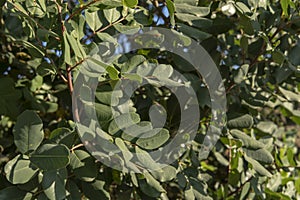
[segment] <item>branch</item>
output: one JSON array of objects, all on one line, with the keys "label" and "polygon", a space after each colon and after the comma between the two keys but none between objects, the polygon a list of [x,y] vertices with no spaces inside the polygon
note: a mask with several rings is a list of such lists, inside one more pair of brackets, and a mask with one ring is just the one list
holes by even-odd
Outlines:
[{"label": "branch", "polygon": [[67,22],[75,16],[82,12],[84,10],[89,6],[95,3],[101,1],[99,0],[94,0],[84,5],[70,15],[66,20],[66,22]]},{"label": "branch", "polygon": [[81,142],[80,144],[74,146],[69,150],[72,152],[76,149],[81,147],[84,146]]},{"label": "branch", "polygon": [[71,94],[73,93],[73,89],[72,74],[72,70],[70,66],[68,66],[67,69],[67,81],[69,89]]},{"label": "branch", "polygon": [[249,179],[242,184],[241,185],[240,187],[239,187],[235,190],[231,192],[226,196],[229,197],[235,194],[241,190],[245,184],[251,181],[253,177],[252,175]]},{"label": "branch", "polygon": [[102,32],[114,25],[121,22],[121,21],[125,20],[127,16],[125,16],[116,21],[110,24],[105,27],[99,29],[95,31],[90,35],[86,38],[82,40],[82,43],[86,43],[87,39],[88,40],[98,33]]},{"label": "branch", "polygon": [[157,0],[153,0],[151,1],[155,8],[158,14],[158,21],[160,17],[164,20],[165,24],[168,25],[170,24],[170,19],[164,15],[164,14],[161,7],[160,8],[159,4]]},{"label": "branch", "polygon": [[74,65],[75,66],[70,67],[69,71],[70,70],[71,71],[81,64],[87,59],[85,58],[83,59]]},{"label": "branch", "polygon": [[55,1],[56,7],[57,5],[58,13],[58,24],[59,22],[61,26],[62,36],[63,34],[66,29],[64,25],[64,22],[62,16],[62,7],[56,2],[58,1]]}]

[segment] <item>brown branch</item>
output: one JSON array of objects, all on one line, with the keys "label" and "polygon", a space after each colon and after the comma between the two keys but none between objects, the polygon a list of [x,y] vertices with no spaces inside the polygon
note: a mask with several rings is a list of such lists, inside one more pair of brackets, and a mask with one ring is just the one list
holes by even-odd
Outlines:
[{"label": "brown branch", "polygon": [[62,15],[62,7],[56,2],[58,1],[55,1],[56,7],[57,5],[58,13],[58,22],[61,26],[61,27],[62,35],[66,29],[64,25],[64,23]]},{"label": "brown branch", "polygon": [[86,43],[86,41],[90,39],[95,35],[98,33],[102,32],[106,30],[112,26],[116,24],[121,22],[121,21],[125,20],[127,16],[125,16],[116,21],[112,23],[111,23],[105,27],[99,29],[95,31],[90,35],[86,38],[82,40],[82,43]]},{"label": "brown branch", "polygon": [[71,94],[73,93],[73,88],[72,75],[72,71],[70,66],[68,66],[67,69],[67,81],[69,89]]},{"label": "brown branch", "polygon": [[66,20],[66,22],[67,22],[75,16],[82,12],[84,10],[91,5],[95,3],[101,1],[99,0],[94,0],[84,5],[70,15]]},{"label": "brown branch", "polygon": [[164,15],[164,14],[161,7],[160,8],[159,4],[157,0],[153,0],[151,1],[155,8],[158,14],[158,21],[160,17],[163,18],[164,21],[166,25],[169,25],[170,23],[170,19]]},{"label": "brown branch", "polygon": [[81,64],[87,59],[85,58],[83,59],[74,65],[75,66],[70,67],[69,71],[70,70],[71,71]]},{"label": "brown branch", "polygon": [[68,80],[67,79],[63,74],[61,71],[62,70],[58,70],[57,72],[59,76],[64,82],[64,83],[68,84]]}]

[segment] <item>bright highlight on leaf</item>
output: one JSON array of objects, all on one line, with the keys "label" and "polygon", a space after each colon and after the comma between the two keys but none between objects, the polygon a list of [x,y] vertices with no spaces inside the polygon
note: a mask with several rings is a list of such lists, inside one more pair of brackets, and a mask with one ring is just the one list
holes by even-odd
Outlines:
[{"label": "bright highlight on leaf", "polygon": [[137,6],[138,2],[138,0],[122,0],[123,5],[129,7],[129,8],[133,8],[133,7]]}]

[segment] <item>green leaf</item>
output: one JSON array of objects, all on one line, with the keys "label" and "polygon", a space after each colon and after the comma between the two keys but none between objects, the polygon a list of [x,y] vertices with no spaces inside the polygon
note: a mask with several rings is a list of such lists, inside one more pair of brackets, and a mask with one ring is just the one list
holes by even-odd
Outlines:
[{"label": "green leaf", "polygon": [[82,188],[84,195],[90,199],[94,199],[109,200],[110,198],[109,192],[108,192],[104,189],[105,181],[96,179],[98,180],[93,181],[95,182],[90,183],[82,182]]},{"label": "green leaf", "polygon": [[228,160],[220,153],[218,152],[214,152],[214,154],[216,158],[219,163],[225,166],[228,166],[229,164]]},{"label": "green leaf", "polygon": [[168,78],[172,75],[173,71],[173,67],[170,65],[161,64],[155,68],[153,72],[153,76],[163,78]]},{"label": "green leaf", "polygon": [[140,136],[140,135],[153,129],[151,122],[146,121],[142,121],[138,123],[125,129],[122,133],[122,138],[128,141],[131,141],[136,138]]},{"label": "green leaf", "polygon": [[132,154],[127,147],[123,140],[119,138],[116,138],[115,142],[116,144],[121,150],[124,157],[125,162],[127,162],[131,160],[133,156]]},{"label": "green leaf", "polygon": [[194,6],[184,3],[179,3],[181,4],[175,3],[175,9],[177,13],[185,13],[192,14],[198,17],[200,17],[207,16],[210,12],[210,8],[208,7],[202,7]]},{"label": "green leaf", "polygon": [[125,33],[127,34],[131,34],[136,33],[139,29],[140,31],[141,26],[140,24],[124,25],[120,23],[116,24],[114,24],[114,28],[121,33],[127,32]]},{"label": "green leaf", "polygon": [[293,101],[300,102],[300,94],[296,94],[296,93],[285,89],[281,87],[279,87],[279,90],[286,98],[287,99],[290,101]]},{"label": "green leaf", "polygon": [[69,150],[66,146],[58,144],[44,144],[35,151],[30,157],[31,162],[34,164],[38,167],[43,170],[53,170],[62,168],[69,164]]},{"label": "green leaf", "polygon": [[97,32],[97,36],[104,42],[113,43],[113,44],[117,44],[117,39],[110,35],[110,34],[103,32]]},{"label": "green leaf", "polygon": [[271,134],[275,133],[278,128],[277,129],[277,125],[270,121],[262,121],[257,124],[257,129],[265,133],[267,133]]},{"label": "green leaf", "polygon": [[244,14],[251,14],[251,10],[249,9],[247,5],[246,5],[242,2],[236,2],[236,4],[235,5],[238,11]]},{"label": "green leaf", "polygon": [[81,192],[77,186],[73,181],[69,180],[68,180],[66,185],[66,189],[69,194],[66,198],[68,200],[79,200],[83,199],[81,197]]},{"label": "green leaf", "polygon": [[181,23],[177,23],[179,31],[183,32],[182,33],[195,39],[198,40],[202,41],[209,38],[210,36],[211,38],[211,34],[204,32],[192,27]]},{"label": "green leaf", "polygon": [[166,192],[159,182],[156,180],[147,172],[148,173],[144,173],[144,175],[145,179],[139,179],[139,184],[141,191],[151,197],[152,197],[156,198],[160,196],[162,192]]},{"label": "green leaf", "polygon": [[146,58],[142,55],[135,55],[132,57],[123,64],[121,66],[121,71],[124,72],[129,72],[127,73],[131,72],[139,66],[145,61],[146,61]]},{"label": "green leaf", "polygon": [[147,132],[140,136],[140,137],[136,142],[136,144],[145,149],[150,150],[155,149],[163,145],[169,138],[170,137],[169,132],[168,130],[163,128],[163,129],[158,128]]},{"label": "green leaf", "polygon": [[282,52],[277,50],[278,51],[273,51],[272,53],[272,57],[274,61],[275,62],[280,65],[283,64],[284,60],[285,60],[285,56]]},{"label": "green leaf", "polygon": [[287,16],[288,16],[288,8],[290,0],[280,0],[280,2],[282,10],[282,15]]},{"label": "green leaf", "polygon": [[[112,109],[111,107],[103,104],[95,103],[95,107],[97,116],[99,121],[102,122],[102,121],[105,122],[109,121],[113,118],[113,114]],[[93,109],[92,105],[90,108]]]},{"label": "green leaf", "polygon": [[71,54],[70,50],[70,46],[67,38],[67,33],[65,30],[63,34],[64,42],[64,62],[70,65],[72,65]]},{"label": "green leaf", "polygon": [[67,146],[69,148],[71,148],[75,141],[77,135],[76,134],[76,133],[67,128],[61,127],[63,128],[58,128],[54,130],[50,133],[50,135],[49,139],[50,139],[54,142],[58,144],[63,144]]},{"label": "green leaf", "polygon": [[153,177],[161,182],[163,182],[170,181],[176,177],[176,168],[170,165],[169,165],[165,167],[163,167],[163,168],[159,170],[151,171],[151,173]]},{"label": "green leaf", "polygon": [[53,65],[46,62],[42,62],[41,65],[39,65],[36,71],[38,75],[42,76],[43,77],[48,75],[52,75],[56,74],[56,70],[54,66]]},{"label": "green leaf", "polygon": [[245,198],[248,193],[250,189],[250,184],[248,181],[243,187],[243,188],[241,192],[240,199],[245,199]]},{"label": "green leaf", "polygon": [[134,113],[127,113],[116,117],[110,124],[109,127],[108,132],[113,135],[117,133],[118,131],[128,127],[139,122],[140,120],[140,118],[138,114]]},{"label": "green leaf", "polygon": [[50,199],[64,199],[66,196],[66,191],[65,187],[67,178],[67,171],[65,168],[61,168],[63,169],[46,171],[43,174],[42,182],[41,184],[44,192],[46,196]]},{"label": "green leaf", "polygon": [[27,110],[22,113],[22,114],[18,116],[16,125],[15,126],[13,130],[14,137],[14,141],[18,149],[21,153],[27,153],[36,149],[41,143],[44,137],[43,129],[43,124],[41,120],[38,115],[33,111]]},{"label": "green leaf", "polygon": [[8,180],[13,184],[22,184],[26,183],[33,178],[36,174],[38,170],[38,169],[31,164],[30,160],[26,159],[24,159],[19,155],[13,159],[8,162],[5,166],[4,171],[6,175],[7,180]]},{"label": "green leaf", "polygon": [[253,149],[259,149],[264,147],[264,144],[256,140],[256,139],[249,136],[243,132],[240,131],[236,129],[234,129],[229,132],[235,137],[241,140],[243,144],[243,146]]},{"label": "green leaf", "polygon": [[290,61],[292,65],[296,66],[300,66],[300,61],[299,54],[298,54],[300,50],[300,45],[298,41],[297,45],[294,46],[290,51],[288,55],[289,61]]},{"label": "green leaf", "polygon": [[170,0],[166,0],[166,6],[167,6],[170,17],[170,23],[173,25],[175,25],[175,21],[174,16],[176,8],[175,7],[174,3]]},{"label": "green leaf", "polygon": [[93,181],[97,176],[97,170],[95,162],[95,159],[88,153],[82,150],[76,150],[70,154],[70,165],[75,175],[80,179],[84,181],[89,182]]},{"label": "green leaf", "polygon": [[[45,2],[42,3],[42,6],[38,3],[35,1],[28,1],[24,2],[26,3],[27,10],[33,15],[36,17],[41,18],[45,15],[45,11],[47,11],[43,9],[45,9]],[[41,2],[40,0],[39,2]]]},{"label": "green leaf", "polygon": [[122,76],[127,79],[134,81],[138,81],[136,82],[142,83],[142,77],[137,74],[129,73],[123,73]]},{"label": "green leaf", "polygon": [[20,190],[17,186],[13,186],[11,187],[7,187],[4,189],[0,190],[0,199],[7,200],[29,200],[31,199],[33,195],[31,193]]},{"label": "green leaf", "polygon": [[28,50],[31,55],[37,58],[42,58],[46,55],[44,53],[40,48],[42,47],[39,47],[25,40],[17,40],[13,42],[24,45]]},{"label": "green leaf", "polygon": [[240,116],[236,118],[231,119],[227,122],[227,126],[230,128],[251,128],[254,122],[253,121],[253,117],[251,115],[247,114]]},{"label": "green leaf", "polygon": [[184,198],[187,200],[194,200],[195,198],[194,191],[193,193],[193,189],[194,188],[191,187],[187,188],[184,192]]},{"label": "green leaf", "polygon": [[138,2],[138,0],[122,0],[123,5],[128,7],[132,8],[136,6],[137,6]]},{"label": "green leaf", "polygon": [[286,195],[281,193],[282,192],[276,192],[272,191],[268,188],[266,188],[265,191],[266,195],[267,194],[266,198],[269,199],[277,199],[284,200],[288,200],[292,199],[290,197]]},{"label": "green leaf", "polygon": [[191,176],[189,180],[192,186],[193,190],[193,192],[194,194],[196,199],[211,200],[213,199],[209,196],[208,195],[206,191],[205,184],[197,179],[192,177]]},{"label": "green leaf", "polygon": [[104,86],[100,89],[97,90],[95,95],[97,99],[98,100],[102,103],[108,105],[115,106],[119,104],[119,100],[121,96],[122,97],[123,94],[121,90],[116,90],[112,91],[112,88],[108,87],[110,88]]},{"label": "green leaf", "polygon": [[273,175],[257,161],[245,155],[244,156],[245,160],[249,163],[248,164],[252,166],[252,168],[262,176],[265,176],[270,177]]},{"label": "green leaf", "polygon": [[108,22],[111,24],[119,19],[121,15],[120,16],[120,12],[115,8],[111,8],[113,9],[107,9],[103,10],[104,15]]},{"label": "green leaf", "polygon": [[119,74],[118,70],[117,70],[113,67],[111,66],[107,66],[106,71],[108,72],[109,76],[112,80],[118,80],[119,79],[118,74]]},{"label": "green leaf", "polygon": [[36,77],[32,79],[30,89],[32,92],[36,92],[36,90],[40,89],[43,83],[43,77],[38,75]]},{"label": "green leaf", "polygon": [[255,150],[243,148],[244,151],[247,155],[248,156],[258,161],[268,164],[270,164],[274,162],[274,159],[271,153],[265,149],[261,149]]},{"label": "green leaf", "polygon": [[66,33],[66,38],[67,38],[69,43],[71,47],[73,52],[74,52],[75,56],[81,59],[85,58],[86,57],[85,52],[81,44],[78,39],[75,39],[73,35],[74,34],[70,34]]},{"label": "green leaf", "polygon": [[137,157],[142,166],[152,170],[160,170],[162,167],[159,163],[155,162],[151,156],[150,157],[149,153],[141,149],[137,146],[136,145],[135,149]]},{"label": "green leaf", "polygon": [[241,15],[240,18],[240,24],[247,35],[253,35],[255,32],[255,30],[253,26],[253,21],[247,17],[243,15]]},{"label": "green leaf", "polygon": [[86,11],[85,13],[86,21],[90,28],[94,31],[96,31],[101,28],[103,24],[102,25],[101,19],[98,13],[98,11],[92,12],[90,12]]},{"label": "green leaf", "polygon": [[239,84],[246,79],[246,76],[248,72],[249,66],[249,64],[245,64],[243,65],[239,68],[237,73],[234,78],[234,82],[238,84]]},{"label": "green leaf", "polygon": [[287,151],[287,156],[290,166],[295,167],[297,166],[297,164],[294,157],[295,155],[295,153],[294,153],[292,148],[288,148]]}]

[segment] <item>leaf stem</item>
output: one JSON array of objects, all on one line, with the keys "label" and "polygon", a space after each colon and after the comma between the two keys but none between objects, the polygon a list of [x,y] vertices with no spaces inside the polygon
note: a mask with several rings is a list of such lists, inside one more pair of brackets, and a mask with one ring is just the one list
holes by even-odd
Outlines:
[{"label": "leaf stem", "polygon": [[84,146],[83,143],[81,143],[79,144],[74,146],[69,150],[72,152],[76,149]]}]

